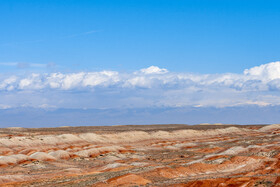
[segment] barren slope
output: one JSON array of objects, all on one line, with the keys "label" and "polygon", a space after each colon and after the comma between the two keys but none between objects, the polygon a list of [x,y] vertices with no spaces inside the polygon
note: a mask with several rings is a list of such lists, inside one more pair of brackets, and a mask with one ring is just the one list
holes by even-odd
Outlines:
[{"label": "barren slope", "polygon": [[150,186],[252,186],[273,186],[280,185],[280,135],[280,125],[263,126],[203,125],[192,126],[182,125],[152,125],[150,126],[124,126],[102,127],[70,127],[35,129],[9,128],[0,130],[0,185],[11,186],[131,186],[139,185]]}]

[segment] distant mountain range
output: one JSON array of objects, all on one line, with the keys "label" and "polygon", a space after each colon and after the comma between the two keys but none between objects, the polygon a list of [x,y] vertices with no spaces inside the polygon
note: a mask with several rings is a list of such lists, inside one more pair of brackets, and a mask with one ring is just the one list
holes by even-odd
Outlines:
[{"label": "distant mountain range", "polygon": [[45,127],[68,126],[91,126],[116,125],[141,124],[187,124],[212,123],[237,124],[263,124],[280,123],[280,106],[268,106],[262,107],[254,105],[249,105],[247,106],[219,108],[211,107],[192,107],[170,108],[135,108],[131,109],[127,108],[123,109],[48,109],[23,107],[19,108],[1,109],[0,112],[0,127],[4,128],[5,127],[19,126],[24,127]]}]

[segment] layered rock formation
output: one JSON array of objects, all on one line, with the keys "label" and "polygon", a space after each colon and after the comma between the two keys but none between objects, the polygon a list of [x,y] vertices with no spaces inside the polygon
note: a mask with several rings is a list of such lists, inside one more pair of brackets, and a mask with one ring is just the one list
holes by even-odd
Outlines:
[{"label": "layered rock formation", "polygon": [[104,127],[67,127],[43,129],[34,129],[12,128],[0,129],[0,185],[11,186],[135,186],[257,186],[275,186],[280,185],[280,125],[257,126],[205,125],[195,126],[179,125],[157,126],[126,126]]}]

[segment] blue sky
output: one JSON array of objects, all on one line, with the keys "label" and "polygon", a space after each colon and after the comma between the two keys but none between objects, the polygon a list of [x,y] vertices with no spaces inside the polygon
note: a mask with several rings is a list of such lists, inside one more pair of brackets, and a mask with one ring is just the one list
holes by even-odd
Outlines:
[{"label": "blue sky", "polygon": [[[0,62],[7,63],[13,62],[43,64],[57,64],[56,70],[63,71],[96,71],[106,69],[120,71],[133,71],[153,65],[168,69],[172,71],[202,73],[223,73],[227,72],[240,73],[246,68],[278,60],[280,38],[278,32],[280,28],[280,1],[242,0],[191,0],[187,1],[177,0],[115,0],[111,1],[105,0],[100,1],[74,0],[61,1],[57,0],[18,0],[8,1],[0,0]],[[1,71],[14,71],[11,66],[1,66]]]},{"label": "blue sky", "polygon": [[[0,0],[0,110],[10,110],[18,108],[34,108],[40,110],[49,110],[70,109],[83,111],[96,109],[113,111],[144,108],[157,109],[176,108],[175,113],[180,108],[211,108],[241,107],[244,112],[248,106],[264,107],[275,112],[280,103],[280,34],[280,1],[248,0],[114,0],[63,0],[14,0],[8,1]],[[262,109],[251,110],[250,115],[259,114]],[[222,120],[224,112],[217,110]],[[129,118],[129,123],[133,123],[133,118]],[[0,116],[5,114],[0,111]],[[260,120],[262,124],[266,120]]]}]

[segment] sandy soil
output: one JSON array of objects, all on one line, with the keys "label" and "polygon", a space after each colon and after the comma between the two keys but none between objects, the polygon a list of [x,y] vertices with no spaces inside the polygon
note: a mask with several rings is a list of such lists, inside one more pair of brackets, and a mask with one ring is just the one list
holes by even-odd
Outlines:
[{"label": "sandy soil", "polygon": [[232,125],[191,125],[169,125],[122,126],[102,127],[69,127],[28,129],[24,128],[6,128],[0,129],[0,185],[5,186],[208,186],[280,186],[280,125],[248,125],[244,126]]}]

